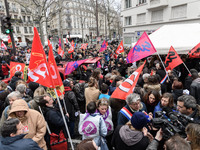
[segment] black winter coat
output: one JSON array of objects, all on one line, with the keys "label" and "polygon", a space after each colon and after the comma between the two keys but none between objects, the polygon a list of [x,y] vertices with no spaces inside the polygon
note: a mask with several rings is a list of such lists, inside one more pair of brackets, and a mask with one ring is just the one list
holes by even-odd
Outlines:
[{"label": "black winter coat", "polygon": [[14,92],[16,87],[16,83],[19,79],[20,80],[22,79],[15,76],[14,75],[11,79],[11,80],[9,84],[9,85],[12,89]]}]

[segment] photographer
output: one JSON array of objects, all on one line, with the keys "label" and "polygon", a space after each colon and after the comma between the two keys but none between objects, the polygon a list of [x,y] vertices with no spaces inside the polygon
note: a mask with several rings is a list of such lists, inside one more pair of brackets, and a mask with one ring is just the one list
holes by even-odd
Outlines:
[{"label": "photographer", "polygon": [[200,106],[196,103],[196,99],[193,96],[189,95],[183,95],[179,97],[177,103],[177,109],[180,113],[185,115],[191,118],[193,118],[195,123],[200,123]]}]

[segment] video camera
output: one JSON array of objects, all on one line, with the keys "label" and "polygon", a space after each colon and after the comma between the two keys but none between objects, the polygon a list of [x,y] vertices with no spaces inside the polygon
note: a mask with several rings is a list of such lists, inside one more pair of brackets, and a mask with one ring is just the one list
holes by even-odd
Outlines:
[{"label": "video camera", "polygon": [[167,140],[168,139],[172,136],[173,136],[177,133],[184,138],[186,137],[185,129],[188,124],[194,122],[194,119],[187,116],[173,111],[169,108],[163,108],[163,111],[160,111],[156,112],[155,116],[156,117],[152,119],[152,123],[153,127],[158,128],[162,128],[163,134],[163,139]]}]

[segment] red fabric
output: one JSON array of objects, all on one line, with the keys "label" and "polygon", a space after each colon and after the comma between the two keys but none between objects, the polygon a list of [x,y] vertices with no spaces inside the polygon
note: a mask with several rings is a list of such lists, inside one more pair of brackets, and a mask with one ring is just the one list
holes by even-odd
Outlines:
[{"label": "red fabric", "polygon": [[32,45],[32,47],[30,61],[28,70],[29,70],[28,76],[31,81],[35,82],[47,87],[54,88],[54,87],[49,71],[49,66],[47,62],[45,53],[43,49],[39,35],[36,27],[34,27],[34,35]]},{"label": "red fabric", "polygon": [[64,90],[65,88],[65,92],[70,91],[71,91],[71,88],[70,87],[66,87],[65,85]]},{"label": "red fabric", "polygon": [[11,38],[9,33],[8,38],[8,45],[11,49],[12,47],[12,43]]},{"label": "red fabric", "polygon": [[200,58],[200,43],[198,43],[193,49],[188,52],[189,58]]},{"label": "red fabric", "polygon": [[127,78],[120,86],[116,88],[116,90],[112,93],[111,98],[115,98],[125,100],[128,95],[132,93],[133,93],[135,87],[139,78],[140,74],[143,69],[144,66],[146,62],[146,60],[143,64]]},{"label": "red fabric", "polygon": [[10,62],[10,78],[12,78],[12,75],[13,77],[16,71],[21,71],[23,74],[22,79],[24,76],[24,72],[25,64],[16,62]]},{"label": "red fabric", "polygon": [[74,52],[75,44],[72,39],[70,50],[69,48],[68,53],[70,53]]},{"label": "red fabric", "polygon": [[88,44],[89,43],[85,43],[81,45],[81,49],[85,50],[87,48]]},{"label": "red fabric", "polygon": [[1,48],[7,50],[7,48],[3,41],[3,39],[1,43]]},{"label": "red fabric", "polygon": [[124,52],[123,43],[123,39],[115,52],[117,54],[123,53]]},{"label": "red fabric", "polygon": [[51,150],[67,150],[67,140],[64,135],[63,131],[61,130],[59,135],[58,135],[54,133],[50,134],[50,142]]},{"label": "red fabric", "polygon": [[171,47],[165,61],[166,66],[166,70],[171,70],[177,66],[183,63],[183,62],[177,53],[172,46]]},{"label": "red fabric", "polygon": [[2,64],[2,71],[4,76],[8,75],[9,73],[10,68],[8,64]]}]

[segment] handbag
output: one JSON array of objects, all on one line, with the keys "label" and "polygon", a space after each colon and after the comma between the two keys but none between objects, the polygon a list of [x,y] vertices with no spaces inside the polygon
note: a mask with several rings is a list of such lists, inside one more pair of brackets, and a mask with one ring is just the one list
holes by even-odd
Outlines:
[{"label": "handbag", "polygon": [[[47,129],[47,130],[50,136],[50,149],[53,150],[67,150],[68,147],[67,140],[64,135],[63,130],[60,131],[59,135],[55,134],[56,133],[51,133],[50,129],[47,122],[46,121]],[[43,113],[40,106],[39,105],[39,109],[43,117],[44,117]]]},{"label": "handbag", "polygon": [[59,134],[60,135],[54,134],[56,133],[51,133],[50,136],[50,146],[51,150],[67,150],[67,140],[64,135],[63,131],[61,130]]}]

